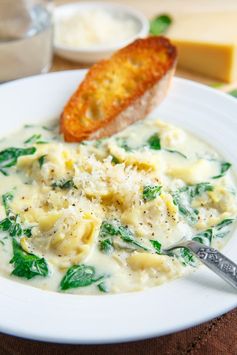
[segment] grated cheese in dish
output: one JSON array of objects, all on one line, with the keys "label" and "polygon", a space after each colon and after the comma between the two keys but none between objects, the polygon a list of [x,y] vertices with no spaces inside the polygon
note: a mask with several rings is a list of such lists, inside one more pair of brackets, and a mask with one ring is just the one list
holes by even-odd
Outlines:
[{"label": "grated cheese in dish", "polygon": [[63,17],[59,18],[55,21],[55,43],[60,46],[65,46],[77,49],[82,48],[87,48],[93,46],[105,46],[114,44],[128,39],[134,36],[139,31],[138,25],[132,17],[127,17],[115,14],[109,11],[100,9],[88,9],[86,10],[78,11]]},{"label": "grated cheese in dish", "polygon": [[237,215],[236,187],[230,173],[231,164],[221,159],[217,153],[206,144],[183,130],[160,120],[144,120],[109,138],[95,141],[86,141],[79,144],[65,143],[52,125],[41,126],[27,126],[19,133],[1,142],[0,161],[0,192],[2,199],[0,210],[0,273],[5,276],[47,290],[86,294],[116,293],[139,290],[157,285],[182,275],[197,267],[198,263],[191,253],[181,249],[168,256],[162,254],[162,249],[185,237],[189,239],[198,238],[202,243],[219,248],[226,242],[226,238]]}]

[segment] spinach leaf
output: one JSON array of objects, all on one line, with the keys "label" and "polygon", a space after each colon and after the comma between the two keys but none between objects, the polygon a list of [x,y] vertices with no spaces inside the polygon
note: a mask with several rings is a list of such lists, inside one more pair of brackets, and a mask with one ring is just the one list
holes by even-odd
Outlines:
[{"label": "spinach leaf", "polygon": [[119,164],[120,162],[116,156],[112,156],[112,158],[111,162],[115,164]]},{"label": "spinach leaf", "polygon": [[182,195],[178,192],[180,191],[176,191],[173,195],[173,200],[174,204],[178,207],[179,212],[192,224],[193,224],[197,223],[198,219],[198,210],[191,207],[188,202],[185,201]]},{"label": "spinach leaf", "polygon": [[163,149],[166,151],[170,153],[173,153],[179,155],[184,158],[187,159],[187,156],[179,151],[171,149]]},{"label": "spinach leaf", "polygon": [[41,156],[40,156],[38,160],[40,169],[41,169],[44,163],[45,163],[45,159],[47,155],[43,155]]},{"label": "spinach leaf", "polygon": [[103,281],[97,285],[98,289],[102,292],[104,293],[108,293],[109,292],[108,285]]},{"label": "spinach leaf", "polygon": [[180,257],[182,262],[186,267],[187,265],[196,266],[196,260],[194,256],[191,251],[190,251],[186,248],[181,248],[179,251],[179,259]]},{"label": "spinach leaf", "polygon": [[213,236],[213,229],[209,228],[211,229],[208,229],[195,235],[195,237],[191,239],[194,239],[192,240],[197,241],[205,245],[210,246],[212,242]]},{"label": "spinach leaf", "polygon": [[160,138],[159,138],[158,134],[154,133],[156,134],[154,134],[148,139],[147,144],[150,149],[156,150],[160,150],[161,148]]},{"label": "spinach leaf", "polygon": [[111,254],[113,252],[114,248],[113,241],[113,237],[117,236],[121,238],[122,240],[135,246],[143,249],[144,250],[148,250],[148,248],[147,248],[138,242],[133,234],[126,225],[125,227],[117,222],[119,221],[115,221],[112,223],[105,221],[103,221],[100,229],[99,236],[100,240],[102,238],[99,243],[100,243],[100,250],[107,254]]},{"label": "spinach leaf", "polygon": [[12,271],[12,275],[25,278],[30,279],[36,276],[42,276],[44,277],[48,275],[48,267],[46,262],[44,258],[41,258],[33,254],[29,253],[27,253],[23,250],[18,242],[14,237],[12,241],[13,247],[13,257],[10,261],[10,263],[14,265],[14,270]]},{"label": "spinach leaf", "polygon": [[113,242],[112,238],[107,238],[103,240],[102,240],[98,243],[100,243],[100,250],[104,253],[109,255],[113,253],[114,249]]},{"label": "spinach leaf", "polygon": [[213,233],[215,238],[223,238],[229,231],[226,227],[233,223],[234,221],[235,220],[231,218],[227,218],[222,221],[215,226],[214,227],[214,231]]},{"label": "spinach leaf", "polygon": [[58,188],[56,187],[63,189],[77,188],[74,183],[73,179],[65,180],[67,179],[63,179],[56,181],[51,185],[54,188]]},{"label": "spinach leaf", "polygon": [[155,186],[149,185],[145,185],[143,189],[143,199],[145,202],[153,200],[159,195],[162,187],[161,185],[153,185]]},{"label": "spinach leaf", "polygon": [[0,168],[0,172],[3,174],[1,175],[8,176],[8,174],[4,169]]},{"label": "spinach leaf", "polygon": [[100,138],[102,139],[97,139],[94,144],[96,148],[98,148],[105,142],[107,138]]},{"label": "spinach leaf", "polygon": [[237,98],[237,89],[235,89],[231,91],[228,93],[232,96]]},{"label": "spinach leaf", "polygon": [[11,226],[12,226],[12,223],[10,219],[8,218],[6,218],[0,221],[0,231],[9,231]]},{"label": "spinach leaf", "polygon": [[185,186],[185,187],[180,189],[179,191],[182,192],[187,192],[189,196],[191,199],[197,196],[201,195],[205,192],[209,191],[213,191],[214,187],[208,182],[205,182],[201,183],[197,183],[199,184]]},{"label": "spinach leaf", "polygon": [[138,242],[133,234],[129,229],[128,227],[124,226],[120,225],[122,226],[119,226],[119,234],[122,240],[133,245],[138,247],[146,251],[149,251],[149,249]]},{"label": "spinach leaf", "polygon": [[33,134],[33,135],[23,142],[26,144],[43,144],[47,143],[46,141],[42,140],[42,135],[40,134]]},{"label": "spinach leaf", "polygon": [[118,232],[119,230],[117,225],[110,223],[106,221],[103,221],[101,225],[100,230],[99,236],[103,238],[109,236],[107,235],[113,236],[118,235]]},{"label": "spinach leaf", "polygon": [[9,215],[10,212],[9,203],[10,202],[13,200],[14,196],[12,192],[8,192],[2,195],[2,202],[7,216],[8,215]]},{"label": "spinach leaf", "polygon": [[60,286],[61,290],[66,290],[71,288],[84,287],[88,286],[102,279],[103,279],[104,276],[102,276],[96,277],[96,272],[94,267],[82,264],[78,264],[80,265],[75,265],[69,268],[61,281]]},{"label": "spinach leaf", "polygon": [[12,192],[8,192],[2,195],[2,197],[3,206],[4,206],[7,217],[4,219],[0,221],[0,230],[2,231],[6,231],[8,232],[10,236],[15,237],[23,235],[30,237],[31,235],[32,226],[24,229],[21,224],[19,216],[14,214],[11,210],[9,206],[9,202],[12,201],[14,196]]},{"label": "spinach leaf", "polygon": [[150,21],[150,34],[155,35],[159,35],[165,33],[171,24],[172,23],[172,19],[169,15],[165,14],[162,14],[157,16]]},{"label": "spinach leaf", "polygon": [[197,223],[198,217],[198,211],[197,209],[193,209],[190,205],[192,199],[208,191],[211,191],[215,188],[208,182],[205,182],[193,185],[188,185],[184,187],[180,188],[180,189],[173,193],[173,201],[175,205],[177,205],[180,213],[185,216],[190,223]]},{"label": "spinach leaf", "polygon": [[124,149],[125,151],[130,152],[132,151],[132,149],[128,144],[125,138],[122,138],[120,137],[116,139],[117,143],[119,146],[120,147]]},{"label": "spinach leaf", "polygon": [[1,172],[5,175],[8,173],[2,168],[8,168],[13,166],[16,165],[17,161],[20,156],[31,155],[35,153],[36,152],[36,148],[35,147],[23,148],[18,148],[10,147],[0,152],[0,172]]},{"label": "spinach leaf", "polygon": [[23,235],[29,238],[30,237],[32,236],[32,228],[34,227],[30,227],[23,229]]},{"label": "spinach leaf", "polygon": [[215,238],[223,238],[227,233],[228,235],[229,230],[227,227],[234,222],[234,219],[228,218],[226,219],[225,219],[216,225],[195,235],[192,239],[208,246],[211,246],[212,240]]},{"label": "spinach leaf", "polygon": [[228,170],[229,170],[232,165],[231,163],[227,162],[220,162],[220,174],[216,176],[212,177],[212,179],[217,179],[223,177]]},{"label": "spinach leaf", "polygon": [[9,235],[13,237],[20,236],[22,235],[23,231],[21,224],[19,222],[19,217],[12,214],[9,214],[8,217],[0,221],[0,230],[2,231],[6,231],[10,234]]},{"label": "spinach leaf", "polygon": [[154,248],[157,254],[162,254],[161,251],[161,243],[159,241],[155,240],[150,240],[150,242]]}]

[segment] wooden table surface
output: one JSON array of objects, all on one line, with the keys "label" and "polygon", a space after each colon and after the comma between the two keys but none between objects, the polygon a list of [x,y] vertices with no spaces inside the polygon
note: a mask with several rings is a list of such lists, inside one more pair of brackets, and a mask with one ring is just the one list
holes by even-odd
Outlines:
[{"label": "wooden table surface", "polygon": [[[92,346],[75,346],[51,344],[36,342],[20,339],[5,335],[0,335],[0,355],[6,355],[73,355],[81,354],[86,355],[103,355],[107,353],[110,355],[126,355],[130,354],[145,355],[206,355],[237,355],[237,309],[225,315],[199,326],[177,333],[170,335],[143,341],[125,344]],[[237,0],[163,0],[119,0],[118,2],[131,6],[140,10],[149,18],[157,14],[166,12],[170,14],[182,12],[225,11],[237,11]],[[51,71],[57,71],[84,68],[88,67],[84,64],[74,63],[55,56]],[[192,73],[178,70],[176,75],[198,81],[208,85],[212,85],[218,83],[215,80]],[[228,91],[237,87],[237,83],[227,84],[223,84],[217,88],[224,91]],[[61,4],[70,1],[66,0],[56,0],[55,4]]]}]

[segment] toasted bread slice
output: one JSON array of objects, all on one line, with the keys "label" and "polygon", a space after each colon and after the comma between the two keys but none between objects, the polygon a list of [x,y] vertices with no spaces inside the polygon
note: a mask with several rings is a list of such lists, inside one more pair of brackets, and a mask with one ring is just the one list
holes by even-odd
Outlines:
[{"label": "toasted bread slice", "polygon": [[85,78],[67,104],[61,116],[61,131],[64,135],[65,140],[71,142],[81,141],[87,139],[96,139],[108,136],[119,131],[135,121],[142,119],[163,99],[167,92],[171,78],[174,72],[177,56],[176,49],[165,37],[151,37],[144,39],[139,39],[115,53],[109,60],[102,61],[94,65],[88,72]]}]

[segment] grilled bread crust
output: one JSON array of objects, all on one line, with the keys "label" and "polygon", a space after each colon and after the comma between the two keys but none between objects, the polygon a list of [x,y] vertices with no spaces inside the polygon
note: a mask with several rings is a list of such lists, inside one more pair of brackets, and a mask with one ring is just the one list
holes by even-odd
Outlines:
[{"label": "grilled bread crust", "polygon": [[88,72],[85,78],[79,86],[66,105],[60,119],[60,128],[65,140],[69,142],[76,142],[88,139],[96,139],[108,136],[119,131],[135,121],[142,119],[165,97],[174,72],[177,58],[177,54],[176,49],[166,37],[150,37],[145,39],[139,39],[127,46],[116,52],[110,59],[101,61],[93,66]]}]

